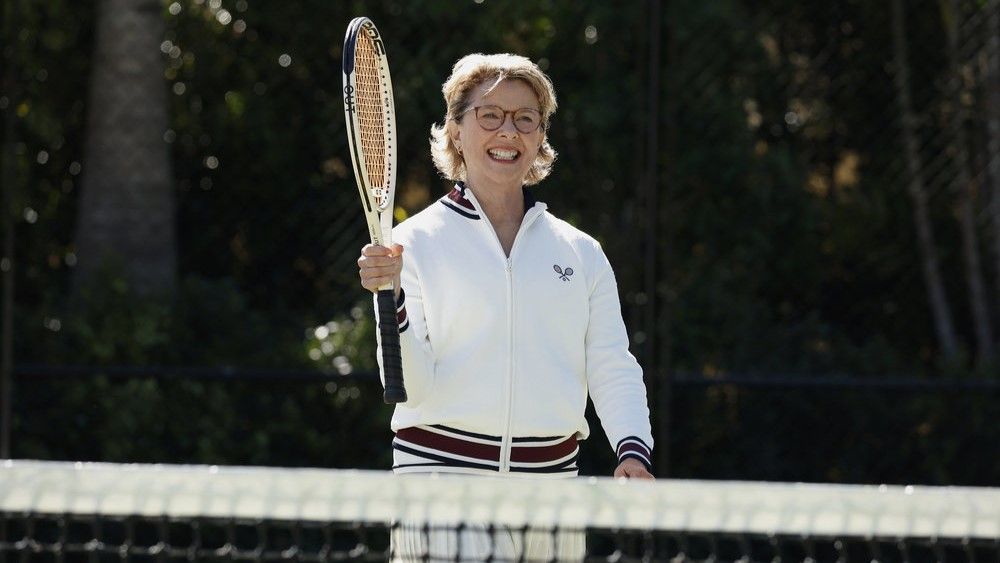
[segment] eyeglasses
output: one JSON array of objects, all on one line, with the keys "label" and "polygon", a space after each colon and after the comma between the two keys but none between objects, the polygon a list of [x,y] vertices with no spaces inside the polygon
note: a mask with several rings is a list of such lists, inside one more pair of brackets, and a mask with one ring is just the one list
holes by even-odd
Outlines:
[{"label": "eyeglasses", "polygon": [[540,112],[532,108],[521,108],[514,110],[506,110],[496,105],[475,106],[466,110],[462,115],[474,110],[478,124],[485,130],[492,131],[499,129],[505,121],[507,114],[511,114],[513,124],[518,131],[524,134],[534,133],[540,126],[542,121]]}]

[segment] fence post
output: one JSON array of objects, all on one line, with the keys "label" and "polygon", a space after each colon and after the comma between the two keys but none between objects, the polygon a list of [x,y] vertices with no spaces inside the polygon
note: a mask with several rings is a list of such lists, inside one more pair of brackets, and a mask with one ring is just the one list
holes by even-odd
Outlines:
[{"label": "fence post", "polygon": [[[0,282],[2,286],[2,319],[0,323],[0,458],[9,458],[11,454],[12,397],[13,387],[12,379],[14,280],[14,221],[12,213],[12,193],[16,180],[12,155],[15,101],[15,79],[13,66],[15,42],[11,41],[0,55],[4,59],[1,91],[7,95],[6,107],[3,111],[3,136],[0,140],[0,224],[2,228],[4,241],[0,261]],[[17,4],[16,0],[3,3],[0,31],[5,38],[13,37],[14,27],[12,22]]]},{"label": "fence post", "polygon": [[647,102],[648,109],[646,137],[645,204],[647,214],[645,240],[645,266],[644,293],[646,298],[644,320],[645,345],[643,354],[649,379],[654,381],[652,403],[657,412],[656,419],[658,423],[653,433],[657,452],[657,472],[662,476],[669,475],[669,399],[669,381],[665,376],[667,370],[659,362],[657,330],[659,323],[657,307],[657,263],[659,252],[658,168],[659,140],[660,73],[661,11],[660,0],[649,0],[649,57]]}]

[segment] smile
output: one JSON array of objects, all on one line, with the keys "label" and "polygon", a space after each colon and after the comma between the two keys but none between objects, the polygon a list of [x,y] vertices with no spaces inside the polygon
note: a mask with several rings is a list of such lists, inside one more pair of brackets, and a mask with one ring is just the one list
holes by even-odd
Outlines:
[{"label": "smile", "polygon": [[519,152],[515,150],[495,149],[491,149],[487,151],[491,158],[502,161],[511,161],[515,160],[519,156]]}]

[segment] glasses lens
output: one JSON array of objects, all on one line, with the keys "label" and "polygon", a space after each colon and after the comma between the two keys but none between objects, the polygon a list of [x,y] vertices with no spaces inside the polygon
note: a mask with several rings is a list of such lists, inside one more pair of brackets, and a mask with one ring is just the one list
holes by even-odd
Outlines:
[{"label": "glasses lens", "polygon": [[497,106],[481,106],[476,111],[476,115],[479,125],[487,130],[494,130],[500,127],[503,123],[505,116],[504,110]]},{"label": "glasses lens", "polygon": [[540,114],[535,110],[527,108],[523,108],[516,111],[513,116],[515,126],[521,133],[529,133],[533,132],[539,127],[540,121]]},{"label": "glasses lens", "polygon": [[539,112],[531,108],[522,108],[513,112],[505,112],[500,106],[481,106],[476,109],[476,116],[479,124],[483,129],[491,131],[499,128],[503,125],[507,113],[512,113],[513,124],[517,130],[523,133],[531,133],[538,129],[541,121],[541,117]]}]

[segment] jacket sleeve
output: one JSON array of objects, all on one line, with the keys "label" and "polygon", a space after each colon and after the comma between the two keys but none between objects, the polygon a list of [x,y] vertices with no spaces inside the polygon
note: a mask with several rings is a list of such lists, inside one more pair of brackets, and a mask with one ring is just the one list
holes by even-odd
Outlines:
[{"label": "jacket sleeve", "polygon": [[[403,268],[401,275],[401,290],[397,305],[397,318],[399,325],[403,380],[408,399],[404,405],[413,408],[426,398],[432,386],[435,369],[434,355],[429,339],[424,316],[421,286],[414,257],[404,255]],[[381,342],[378,330],[375,330],[379,346],[377,355],[380,378],[384,387],[385,382],[384,369],[382,365]],[[377,319],[377,296],[375,303]]]},{"label": "jacket sleeve", "polygon": [[626,330],[622,316],[616,280],[609,261],[597,242],[590,272],[589,320],[586,335],[586,368],[589,391],[599,417],[619,462],[627,458],[635,458],[651,469],[653,441],[642,369],[628,348],[629,344]]}]

